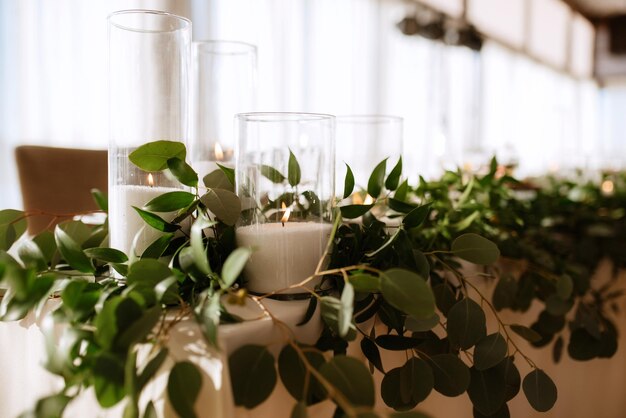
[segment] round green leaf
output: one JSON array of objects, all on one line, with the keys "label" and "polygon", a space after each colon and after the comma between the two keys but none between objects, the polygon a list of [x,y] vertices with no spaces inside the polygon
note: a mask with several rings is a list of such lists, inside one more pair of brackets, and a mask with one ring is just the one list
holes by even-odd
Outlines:
[{"label": "round green leaf", "polygon": [[169,212],[179,210],[187,207],[195,200],[195,196],[191,193],[183,191],[175,191],[173,192],[168,192],[153,199],[144,205],[144,210],[155,212]]},{"label": "round green leaf", "polygon": [[557,388],[549,376],[542,369],[535,369],[524,377],[522,387],[527,399],[532,407],[539,412],[545,412],[551,409],[557,400]]},{"label": "round green leaf", "polygon": [[431,317],[423,319],[417,319],[411,316],[407,316],[405,321],[405,325],[406,329],[415,332],[424,332],[430,330],[440,323],[440,316],[436,313]]},{"label": "round green leaf", "polygon": [[499,333],[494,333],[489,335],[477,342],[474,351],[474,367],[480,371],[488,369],[498,364],[506,357],[508,346],[504,337]]},{"label": "round green leaf", "polygon": [[394,307],[418,319],[424,319],[432,317],[435,312],[435,303],[434,296],[430,288],[424,279],[417,274],[407,270],[394,268],[386,271],[381,276],[381,291],[386,301]]},{"label": "round green leaf", "polygon": [[504,375],[499,372],[496,368],[487,369],[482,371],[478,370],[473,366],[470,370],[471,377],[469,386],[467,390],[470,399],[477,410],[486,415],[490,415],[495,413],[505,404],[505,382]]},{"label": "round green leaf", "polygon": [[[281,351],[278,358],[278,369],[281,380],[286,389],[294,399],[305,402],[306,405],[314,403],[322,400],[320,396],[323,390],[318,380],[309,373],[297,352],[289,343]],[[321,353],[312,351],[305,351],[305,356],[308,362],[317,370],[325,363],[325,359]],[[305,395],[304,389],[307,378],[307,373],[309,381],[308,391]]]},{"label": "round green leaf", "polygon": [[452,243],[451,250],[455,255],[474,264],[487,265],[493,264],[500,256],[500,252],[497,246],[491,241],[475,233],[467,233],[456,238]]},{"label": "round green leaf", "polygon": [[447,332],[451,344],[462,349],[468,349],[474,345],[486,335],[486,320],[484,312],[479,304],[468,298],[464,298],[453,306],[448,313]]},{"label": "round green leaf", "polygon": [[237,195],[227,190],[221,189],[209,189],[205,195],[201,197],[202,203],[220,220],[227,225],[234,225],[238,219],[241,212],[241,202]]},{"label": "round green leaf", "polygon": [[518,284],[514,277],[508,273],[500,277],[494,291],[492,299],[494,307],[497,311],[499,311],[505,308],[513,308],[515,305],[515,301],[518,290]]},{"label": "round green leaf", "polygon": [[450,354],[439,354],[431,357],[429,363],[432,369],[434,377],[434,389],[445,396],[452,397],[459,396],[467,390],[470,382],[470,373],[469,369],[456,355]]},{"label": "round green leaf", "polygon": [[505,403],[516,397],[519,392],[521,385],[521,377],[519,372],[514,362],[514,357],[511,356],[505,359],[495,367],[504,376],[505,394]]},{"label": "round green leaf", "polygon": [[496,413],[488,415],[483,414],[478,410],[475,408],[473,408],[473,418],[510,418],[510,414],[509,409],[507,404],[506,403],[502,405],[502,406]]},{"label": "round green leaf", "polygon": [[229,367],[231,378],[232,391],[234,396],[235,404],[241,406],[251,409],[262,403],[272,392],[276,384],[277,376],[273,357],[265,347],[257,345],[246,345],[236,350],[229,358]]},{"label": "round green leaf", "polygon": [[365,273],[357,273],[349,276],[349,280],[355,291],[358,292],[375,293],[380,291],[381,283],[381,278]]},{"label": "round green leaf", "polygon": [[402,382],[401,391],[403,398],[410,398],[411,402],[417,404],[425,400],[433,389],[434,385],[434,375],[432,369],[427,362],[418,358],[410,358],[401,369],[401,378]]},{"label": "round green leaf", "polygon": [[374,383],[370,374],[365,365],[360,361],[354,358],[341,355],[334,357],[320,368],[320,373],[354,405],[361,406],[373,407],[375,402],[375,394]]},{"label": "round green leaf", "polygon": [[129,156],[130,161],[138,167],[145,171],[160,171],[167,168],[167,161],[172,158],[178,158],[184,161],[186,154],[186,150],[185,145],[181,142],[169,141],[161,140],[144,144],[131,153]]},{"label": "round green leaf", "polygon": [[228,190],[234,193],[234,185],[230,181],[228,177],[224,171],[220,169],[217,169],[208,174],[204,176],[203,181],[204,185],[208,188],[214,189],[215,188]]},{"label": "round green leaf", "polygon": [[188,361],[183,361],[175,364],[169,374],[167,389],[169,401],[176,412],[182,417],[188,418],[193,418],[197,416],[194,407],[202,386],[202,375],[196,366],[192,363]]}]

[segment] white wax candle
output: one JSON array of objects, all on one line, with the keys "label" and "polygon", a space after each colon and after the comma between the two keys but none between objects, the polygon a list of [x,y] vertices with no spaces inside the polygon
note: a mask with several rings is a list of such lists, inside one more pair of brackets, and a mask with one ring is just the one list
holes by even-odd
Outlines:
[{"label": "white wax candle", "polygon": [[[129,255],[135,236],[139,233],[136,242],[135,253],[140,256],[146,248],[159,237],[162,233],[148,225],[144,221],[135,210],[133,206],[140,208],[156,197],[166,193],[181,190],[174,188],[128,185],[118,185],[113,187],[110,192],[109,215],[110,246]],[[175,213],[161,213],[160,216],[167,221],[171,221],[175,217]]]},{"label": "white wax candle", "polygon": [[[316,268],[325,250],[332,228],[330,224],[310,222],[285,222],[284,226],[280,223],[270,223],[246,226],[237,228],[236,233],[236,239],[238,246],[256,247],[244,270],[244,274],[247,281],[246,287],[256,293],[268,293],[275,290],[283,289],[300,282],[315,273]],[[307,287],[312,289],[320,280],[319,278],[308,283]],[[295,288],[283,293],[302,293],[303,289]]]}]

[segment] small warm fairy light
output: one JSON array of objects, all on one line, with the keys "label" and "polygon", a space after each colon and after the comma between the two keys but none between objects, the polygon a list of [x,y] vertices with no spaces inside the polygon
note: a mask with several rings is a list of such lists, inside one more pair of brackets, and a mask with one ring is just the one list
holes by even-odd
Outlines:
[{"label": "small warm fairy light", "polygon": [[154,185],[154,181],[153,176],[150,172],[148,175],[148,185],[151,187],[155,186]]},{"label": "small warm fairy light", "polygon": [[286,211],[285,212],[281,219],[282,226],[284,227],[285,224],[289,219],[291,211],[291,209],[286,207],[285,203],[283,201],[282,203],[282,210]]},{"label": "small warm fairy light", "polygon": [[601,187],[602,194],[605,196],[609,196],[613,195],[614,191],[614,185],[613,181],[609,180],[606,180],[602,182]]},{"label": "small warm fairy light", "polygon": [[214,152],[215,158],[217,161],[221,161],[224,160],[224,154],[223,150],[221,146],[217,141],[214,146]]},{"label": "small warm fairy light", "polygon": [[367,195],[364,201],[363,200],[363,204],[368,205],[373,204],[374,202],[374,198],[368,194]]},{"label": "small warm fairy light", "polygon": [[355,193],[352,197],[352,203],[358,205],[359,205],[363,204],[363,200],[360,194],[359,193]]}]

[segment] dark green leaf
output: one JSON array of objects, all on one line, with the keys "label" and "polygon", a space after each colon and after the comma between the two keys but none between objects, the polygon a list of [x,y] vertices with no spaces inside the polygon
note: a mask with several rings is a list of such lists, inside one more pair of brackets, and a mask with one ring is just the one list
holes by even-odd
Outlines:
[{"label": "dark green leaf", "polygon": [[193,418],[197,416],[195,410],[194,405],[201,389],[202,383],[202,375],[198,369],[193,363],[187,361],[183,361],[175,364],[171,371],[168,379],[167,390],[169,401],[176,412],[182,417],[189,418]]},{"label": "dark green leaf", "polygon": [[386,171],[386,166],[387,158],[386,158],[378,164],[373,171],[369,179],[367,188],[368,194],[374,198],[374,199],[378,198],[382,190],[384,184]]},{"label": "dark green leaf", "polygon": [[181,183],[187,186],[192,187],[197,187],[198,183],[198,174],[182,159],[175,157],[167,160],[167,166],[176,179]]},{"label": "dark green leaf", "polygon": [[58,224],[55,229],[55,240],[58,248],[65,261],[73,268],[79,271],[87,273],[92,273],[96,271],[91,261],[85,254],[78,244],[64,231],[63,231]]},{"label": "dark green leaf", "polygon": [[561,299],[565,300],[569,299],[572,293],[573,289],[573,281],[570,275],[563,275],[558,278],[556,284],[556,288],[557,294]]},{"label": "dark green leaf", "polygon": [[[311,404],[321,400],[319,396],[321,390],[321,386],[318,380],[310,374],[301,358],[294,348],[288,344],[282,349],[278,358],[278,367],[280,378],[287,390],[293,398],[306,404]],[[325,362],[324,356],[318,352],[307,350],[304,353],[308,363],[318,371]],[[308,380],[308,390],[305,395],[304,388]]]},{"label": "dark green leaf", "polygon": [[343,199],[345,199],[349,197],[352,193],[354,189],[355,181],[353,173],[349,165],[346,162],[346,168],[347,170],[344,182],[344,188]]},{"label": "dark green leaf", "polygon": [[394,195],[394,199],[398,201],[405,201],[408,191],[409,186],[408,185],[408,180],[404,180],[399,186],[395,192]]},{"label": "dark green leaf", "polygon": [[72,399],[71,397],[61,394],[57,394],[55,395],[49,396],[38,400],[35,409],[35,414],[36,418],[59,418],[63,416],[63,412],[68,404]]},{"label": "dark green leaf", "polygon": [[470,370],[471,377],[469,386],[467,390],[469,396],[472,403],[477,410],[486,415],[490,415],[495,413],[505,404],[505,381],[504,376],[495,368],[480,371],[473,367]]},{"label": "dark green leaf", "polygon": [[398,186],[401,174],[402,174],[402,157],[400,157],[397,163],[394,167],[391,172],[388,176],[385,182],[385,187],[391,191],[395,190]]},{"label": "dark green leaf", "polygon": [[273,167],[266,165],[260,165],[260,171],[262,175],[274,183],[280,184],[281,183],[286,179],[286,177]]},{"label": "dark green leaf", "polygon": [[118,250],[110,248],[98,247],[90,248],[83,251],[88,257],[106,262],[117,263],[124,263],[128,261],[128,257],[122,252]]},{"label": "dark green leaf", "polygon": [[95,189],[91,189],[91,191],[92,197],[97,205],[102,211],[107,212],[108,212],[108,199],[105,193],[104,193],[98,189],[94,188]]},{"label": "dark green leaf", "polygon": [[225,166],[221,164],[217,163],[216,163],[218,167],[226,176],[232,186],[232,191],[234,191],[235,181],[235,172],[234,168]]},{"label": "dark green leaf", "polygon": [[474,367],[479,371],[485,370],[495,366],[501,362],[506,356],[508,347],[506,339],[499,333],[494,333],[489,335],[488,335],[476,343],[474,351]]},{"label": "dark green leaf", "polygon": [[7,209],[3,210],[0,210],[0,250],[8,251],[15,241],[21,237],[25,233],[27,226],[27,222],[24,216],[24,212],[11,209]]},{"label": "dark green leaf", "polygon": [[307,310],[303,318],[296,326],[300,326],[304,325],[309,322],[316,310],[317,304],[317,300],[319,300],[315,297],[311,297],[308,305]]},{"label": "dark green leaf", "polygon": [[187,207],[195,200],[195,196],[191,193],[183,191],[175,191],[173,192],[168,192],[153,199],[144,205],[144,210],[155,212],[167,212],[176,211]]},{"label": "dark green leaf", "polygon": [[129,347],[134,343],[141,342],[155,327],[161,317],[163,311],[160,306],[157,305],[145,311],[142,316],[131,324],[117,336],[115,347],[122,349]]},{"label": "dark green leaf", "polygon": [[435,313],[432,317],[421,319],[417,319],[411,316],[407,316],[405,323],[405,327],[409,330],[415,332],[422,332],[430,330],[439,324],[440,320],[439,314]]},{"label": "dark green leaf", "polygon": [[399,269],[391,269],[384,272],[381,276],[381,291],[386,301],[396,308],[411,315],[417,319],[421,319],[430,318],[434,314],[435,306],[434,296],[430,288],[423,278],[416,274],[407,270]]},{"label": "dark green leaf", "polygon": [[468,349],[474,345],[486,335],[486,320],[484,312],[479,304],[468,298],[464,298],[453,306],[448,313],[448,320],[447,325],[448,337],[451,344],[462,349]]},{"label": "dark green leaf", "polygon": [[236,405],[245,407],[251,409],[263,402],[272,392],[276,384],[277,379],[275,366],[273,357],[265,347],[257,345],[245,345],[234,352],[229,359],[229,368],[231,379],[231,386]]},{"label": "dark green leaf", "polygon": [[570,311],[574,304],[573,300],[565,300],[561,299],[558,295],[552,293],[546,300],[546,311],[550,314],[554,316],[562,316],[566,314]]},{"label": "dark green leaf", "polygon": [[184,144],[180,142],[169,141],[161,140],[144,144],[132,152],[129,156],[130,161],[138,167],[145,171],[160,171],[166,169],[168,160],[172,158],[178,158],[184,161],[186,154],[186,149]]},{"label": "dark green leaf", "polygon": [[602,344],[601,340],[596,338],[583,328],[577,328],[571,332],[570,339],[568,345],[568,352],[571,358],[580,361],[588,361],[598,356],[602,348]]},{"label": "dark green leaf", "polygon": [[401,382],[402,380],[401,393],[402,397],[410,400],[412,403],[417,404],[425,400],[433,389],[434,385],[434,377],[432,369],[426,361],[416,358],[410,358],[401,369]]},{"label": "dark green leaf", "polygon": [[168,247],[174,237],[174,233],[165,233],[149,245],[144,251],[141,255],[142,259],[150,258],[157,259],[161,257]]},{"label": "dark green leaf", "polygon": [[557,399],[557,389],[555,385],[548,375],[542,369],[535,369],[524,377],[522,387],[527,399],[532,407],[539,412],[546,412],[552,408]]},{"label": "dark green leaf", "polygon": [[420,345],[423,341],[419,339],[400,335],[386,334],[376,337],[376,343],[382,348],[393,351],[403,351],[411,349],[416,347]]},{"label": "dark green leaf", "polygon": [[41,271],[46,269],[47,263],[45,257],[39,247],[34,241],[30,240],[25,240],[20,243],[18,250],[18,255],[24,266],[36,269],[37,271]]},{"label": "dark green leaf", "polygon": [[215,189],[215,188],[228,190],[234,193],[234,186],[224,171],[220,169],[217,169],[208,174],[204,176],[203,181],[204,185],[208,188]]},{"label": "dark green leaf", "polygon": [[157,372],[161,367],[167,358],[169,352],[167,348],[162,348],[151,358],[150,358],[139,374],[137,378],[137,387],[138,391],[141,391],[151,379],[155,376]]},{"label": "dark green leaf", "polygon": [[221,189],[209,189],[205,195],[201,197],[202,203],[220,220],[227,225],[231,226],[235,224],[237,221],[241,212],[241,202],[237,195],[227,190]]},{"label": "dark green leaf", "polygon": [[517,334],[526,340],[532,343],[539,342],[542,338],[540,334],[533,330],[525,326],[517,324],[509,325],[510,329]]},{"label": "dark green leaf", "polygon": [[394,198],[389,198],[388,200],[388,204],[390,208],[397,212],[404,213],[408,213],[415,209],[417,207],[415,204],[411,203],[407,203],[403,201],[398,200]]},{"label": "dark green leaf", "polygon": [[146,406],[143,418],[158,418],[158,415],[155,407],[152,401],[149,401],[147,405]]},{"label": "dark green leaf", "polygon": [[473,418],[510,418],[510,414],[509,409],[506,403],[504,403],[501,407],[496,413],[488,415],[485,415],[475,408],[473,408]]},{"label": "dark green leaf", "polygon": [[515,305],[515,300],[518,290],[518,286],[517,282],[513,276],[509,274],[505,274],[499,278],[498,282],[494,290],[493,301],[494,308],[499,311],[505,308],[513,308]]},{"label": "dark green leaf", "polygon": [[495,367],[504,377],[505,393],[505,401],[507,402],[514,398],[519,392],[521,385],[521,377],[519,372],[517,368],[514,363],[514,357],[508,357],[500,363]]},{"label": "dark green leaf", "polygon": [[51,261],[57,250],[54,234],[50,231],[47,230],[40,233],[33,238],[33,242],[39,247],[46,260],[48,263]]},{"label": "dark green leaf", "polygon": [[381,283],[381,278],[365,273],[357,273],[349,276],[349,280],[351,284],[356,292],[360,292],[375,293],[380,291]]},{"label": "dark green leaf", "polygon": [[354,358],[342,355],[339,355],[334,357],[320,368],[320,374],[327,380],[353,404],[359,406],[373,407],[375,402],[375,394],[374,383],[368,370],[362,362]]},{"label": "dark green leaf", "polygon": [[124,384],[124,365],[118,358],[105,352],[97,356],[91,371],[94,377],[94,387],[97,399],[101,407],[108,408],[116,404],[123,399],[125,395]]},{"label": "dark green leaf", "polygon": [[252,249],[245,247],[238,248],[230,254],[224,263],[221,275],[224,282],[224,286],[227,288],[231,286],[239,276],[245,265],[252,254]]},{"label": "dark green leaf", "polygon": [[431,357],[429,361],[433,371],[434,379],[434,389],[445,396],[452,397],[458,396],[465,392],[469,386],[470,380],[470,372],[467,366],[456,356],[452,354],[439,354]]},{"label": "dark green leaf", "polygon": [[456,297],[450,285],[445,283],[433,286],[432,290],[436,299],[436,304],[438,309],[447,317],[449,311],[454,305],[457,301]]},{"label": "dark green leaf", "polygon": [[301,173],[300,166],[295,156],[291,150],[289,150],[288,171],[288,176],[289,184],[294,187],[300,183],[301,177]]},{"label": "dark green leaf", "polygon": [[382,373],[384,374],[385,372],[383,368],[382,362],[379,350],[377,345],[370,339],[364,336],[360,344],[363,353],[371,364]]},{"label": "dark green leaf", "polygon": [[403,222],[406,228],[414,228],[419,226],[426,220],[430,210],[431,203],[429,203],[418,207],[412,210],[404,217]]},{"label": "dark green leaf", "polygon": [[369,211],[375,204],[364,205],[355,204],[351,205],[340,206],[339,208],[341,212],[342,217],[346,219],[354,219],[359,217],[363,215]]},{"label": "dark green leaf", "polygon": [[474,264],[487,265],[493,264],[500,256],[500,252],[497,246],[489,240],[479,235],[472,233],[468,233],[460,236],[455,239],[452,244],[451,251],[457,256]]},{"label": "dark green leaf", "polygon": [[139,215],[148,225],[157,230],[163,232],[173,232],[177,231],[180,227],[176,225],[169,223],[159,216],[155,214],[141,209],[133,206],[135,210]]}]

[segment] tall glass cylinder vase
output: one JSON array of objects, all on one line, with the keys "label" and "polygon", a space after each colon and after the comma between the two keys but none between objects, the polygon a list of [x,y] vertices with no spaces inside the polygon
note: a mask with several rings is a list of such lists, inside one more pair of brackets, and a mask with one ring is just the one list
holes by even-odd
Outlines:
[{"label": "tall glass cylinder vase", "polygon": [[[182,187],[179,183],[162,172],[147,173],[134,165],[129,161],[129,154],[143,144],[159,140],[186,142],[188,132],[188,98],[191,22],[184,18],[164,12],[141,10],[128,10],[113,13],[108,17],[109,39],[110,138],[109,151],[109,212],[110,246],[128,254],[134,246],[135,253],[140,254],[160,235],[158,231],[147,226],[133,208],[143,206],[154,197]],[[174,214],[161,214],[165,219],[172,219]]]},{"label": "tall glass cylinder vase", "polygon": [[[353,115],[351,116],[338,116],[336,120],[337,162],[336,171],[337,175],[336,182],[339,187],[343,187],[346,171],[346,163],[350,166],[355,178],[356,190],[367,190],[369,176],[379,162],[386,158],[388,171],[392,169],[402,154],[403,138],[403,118],[395,116],[375,115]],[[364,198],[361,194],[354,196],[355,200]]]},{"label": "tall glass cylinder vase", "polygon": [[[329,115],[296,113],[250,113],[237,115],[236,187],[243,204],[242,219],[236,231],[236,241],[239,246],[254,247],[254,251],[244,271],[247,287],[251,292],[266,293],[288,288],[312,276],[323,257],[332,228],[334,196],[334,117]],[[303,289],[294,287],[283,293],[302,293]],[[313,288],[320,280],[311,280],[306,287]]]},{"label": "tall glass cylinder vase", "polygon": [[207,40],[192,43],[193,64],[191,93],[192,101],[192,116],[190,150],[191,165],[197,170],[201,178],[216,168],[216,162],[231,167],[234,163],[234,150],[235,146],[234,129],[234,116],[239,113],[255,111],[256,89],[256,46],[240,42]]}]

